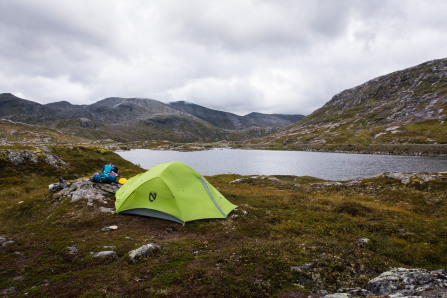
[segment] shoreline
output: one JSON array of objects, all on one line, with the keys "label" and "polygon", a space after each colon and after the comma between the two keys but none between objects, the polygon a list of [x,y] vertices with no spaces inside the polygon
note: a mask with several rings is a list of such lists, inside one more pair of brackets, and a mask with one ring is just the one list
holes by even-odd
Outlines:
[{"label": "shoreline", "polygon": [[161,144],[158,142],[136,142],[132,143],[121,143],[110,145],[105,145],[108,149],[115,150],[146,149],[180,151],[196,151],[209,150],[215,148],[222,148],[252,150],[294,151],[315,152],[342,153],[349,154],[366,154],[385,155],[408,156],[419,156],[442,157],[447,156],[447,144],[374,144],[364,145],[342,144],[274,144],[261,144],[242,142],[226,142],[204,143],[177,143],[165,142]]},{"label": "shoreline", "polygon": [[251,150],[293,151],[356,154],[390,155],[403,156],[416,156],[443,157],[447,157],[447,144],[367,144],[363,145],[355,144],[268,144],[252,143],[244,141],[237,142],[231,141],[222,141],[211,143],[202,143],[198,142],[188,143],[179,143],[167,141],[143,141],[122,143],[109,140],[81,143],[48,143],[44,142],[40,143],[30,142],[4,142],[0,144],[0,148],[9,149],[13,149],[31,147],[39,147],[43,146],[47,147],[58,146],[99,146],[113,151],[122,150],[124,151],[134,149],[147,149],[173,151],[200,151],[221,148]]}]

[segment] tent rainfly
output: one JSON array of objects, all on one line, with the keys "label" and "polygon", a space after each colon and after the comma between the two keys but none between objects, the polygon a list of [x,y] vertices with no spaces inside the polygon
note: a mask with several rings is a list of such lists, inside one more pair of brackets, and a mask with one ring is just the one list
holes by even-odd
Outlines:
[{"label": "tent rainfly", "polygon": [[210,218],[226,218],[229,213],[238,206],[231,203],[202,176],[194,170],[180,162],[169,162],[154,166],[149,171],[130,178],[116,193],[116,200],[115,205],[117,213],[141,215],[174,221],[185,225],[185,222],[194,220]]}]

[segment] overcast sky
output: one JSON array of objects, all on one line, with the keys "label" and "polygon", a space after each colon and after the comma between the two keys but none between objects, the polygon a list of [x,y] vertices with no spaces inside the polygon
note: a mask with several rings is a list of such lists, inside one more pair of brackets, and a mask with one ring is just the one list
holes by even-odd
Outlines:
[{"label": "overcast sky", "polygon": [[217,1],[203,0],[90,0],[86,1],[40,0],[0,0],[0,92],[10,92],[20,97],[42,103],[66,100],[74,104],[88,104],[111,96],[149,98],[166,102],[184,100],[212,108],[242,115],[253,111],[268,113],[308,114],[320,107],[338,93],[381,75],[436,59],[447,57],[447,1],[439,0],[234,0]]}]

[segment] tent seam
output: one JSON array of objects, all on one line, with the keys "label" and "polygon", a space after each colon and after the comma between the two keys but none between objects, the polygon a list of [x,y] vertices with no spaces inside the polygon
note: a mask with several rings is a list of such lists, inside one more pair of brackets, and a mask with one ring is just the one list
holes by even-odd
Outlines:
[{"label": "tent seam", "polygon": [[220,207],[217,203],[216,201],[210,192],[208,186],[206,185],[206,181],[201,177],[198,178],[201,180],[201,181],[210,198],[211,198],[215,205],[224,217],[225,219],[227,216]]}]

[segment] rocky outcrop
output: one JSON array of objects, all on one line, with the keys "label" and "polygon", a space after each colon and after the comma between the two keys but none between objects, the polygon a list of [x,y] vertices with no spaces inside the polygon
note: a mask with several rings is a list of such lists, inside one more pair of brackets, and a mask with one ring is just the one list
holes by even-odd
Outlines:
[{"label": "rocky outcrop", "polygon": [[95,207],[99,212],[114,213],[114,208],[110,207],[114,202],[114,195],[121,185],[117,184],[113,185],[102,183],[95,183],[88,180],[78,180],[80,181],[75,181],[69,184],[63,189],[53,194],[53,198],[57,199],[70,198],[70,202],[73,203],[80,201],[84,199],[87,201],[87,205],[91,207]]},{"label": "rocky outcrop", "polygon": [[447,296],[447,270],[438,270],[430,271],[423,269],[392,268],[394,269],[383,273],[377,277],[369,281],[366,287],[367,290],[376,295],[423,296],[436,294],[441,294]]},{"label": "rocky outcrop", "polygon": [[335,293],[324,296],[327,297],[352,297],[375,296],[404,297],[447,297],[447,270],[437,270],[431,271],[423,269],[392,268],[392,269],[381,274],[368,282],[365,289],[359,288],[350,288],[340,289]]},{"label": "rocky outcrop", "polygon": [[440,178],[440,174],[419,173],[399,173],[396,172],[392,173],[383,173],[373,177],[383,177],[390,178],[398,180],[400,180],[402,184],[417,183],[422,184]]},{"label": "rocky outcrop", "polygon": [[20,166],[26,164],[38,164],[40,161],[56,168],[63,168],[68,165],[65,161],[55,154],[51,152],[51,150],[46,147],[39,147],[35,150],[1,150],[0,155],[3,155],[10,162],[16,166]]},{"label": "rocky outcrop", "polygon": [[[321,182],[313,183],[313,185],[318,186],[340,186],[344,185],[346,186],[350,186],[361,183],[368,179],[379,178],[389,178],[397,180],[401,183],[406,185],[409,184],[423,184],[431,181],[442,180],[446,178],[446,172],[437,172],[429,173],[417,172],[413,173],[391,172],[385,172],[376,175],[344,181],[337,181]],[[235,181],[229,183],[243,182],[241,181]]]}]

